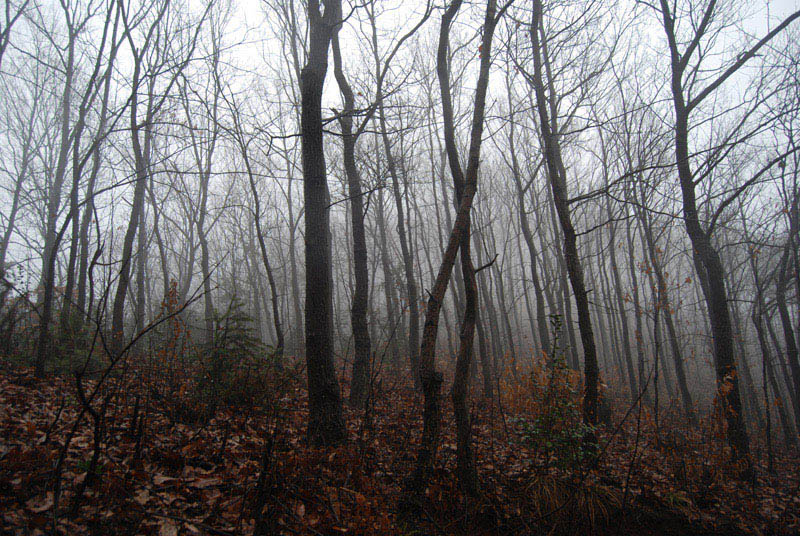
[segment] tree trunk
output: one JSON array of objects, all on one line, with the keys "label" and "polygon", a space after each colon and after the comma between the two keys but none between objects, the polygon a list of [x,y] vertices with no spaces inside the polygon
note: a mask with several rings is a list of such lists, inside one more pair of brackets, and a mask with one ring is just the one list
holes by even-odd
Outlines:
[{"label": "tree trunk", "polygon": [[457,428],[457,461],[459,481],[465,492],[477,493],[477,474],[470,446],[470,419],[467,402],[468,379],[477,309],[477,290],[469,252],[469,232],[472,203],[476,192],[486,96],[488,85],[490,52],[495,23],[495,0],[489,0],[483,27],[482,51],[471,130],[467,172],[462,173],[454,140],[453,113],[450,97],[449,67],[447,62],[450,26],[461,5],[461,0],[454,0],[443,14],[437,54],[437,71],[443,103],[443,116],[449,163],[460,202],[455,220],[427,306],[420,356],[420,373],[425,401],[423,433],[414,471],[407,485],[407,490],[412,497],[419,500],[438,446],[440,411],[439,391],[443,376],[435,368],[435,349],[439,314],[458,251],[462,249],[462,270],[468,279],[468,303],[466,308],[452,394]]},{"label": "tree trunk", "polygon": [[[563,163],[561,158],[557,131],[551,129],[551,121],[555,121],[554,117],[548,117],[548,107],[542,70],[547,60],[540,45],[539,35],[542,13],[542,6],[540,0],[534,0],[530,33],[534,55],[534,72],[533,79],[546,162],[555,206],[563,234],[563,248],[566,267],[575,298],[578,315],[579,330],[584,352],[584,391],[583,414],[584,421],[587,425],[594,426],[598,423],[598,372],[597,354],[590,316],[588,296],[584,282],[583,271],[577,248],[577,235],[573,226],[569,210],[566,180]],[[589,434],[588,440],[594,441],[593,434]],[[557,96],[550,94],[551,100]]]},{"label": "tree trunk", "polygon": [[515,147],[514,130],[514,119],[513,113],[509,125],[509,149],[511,157],[513,175],[517,191],[517,199],[519,207],[519,215],[522,232],[527,246],[530,258],[530,267],[536,306],[536,321],[539,339],[541,344],[541,353],[547,357],[548,362],[552,362],[550,338],[547,324],[545,303],[537,266],[537,254],[530,225],[525,211],[524,190],[520,176]]},{"label": "tree trunk", "polygon": [[[765,332],[763,321],[765,313],[765,306],[763,294],[764,285],[760,279],[756,256],[750,255],[749,261],[753,277],[756,295],[751,317],[752,322],[755,328],[762,355],[762,373],[767,376],[763,380],[768,380],[776,400],[776,405],[784,436],[784,442],[787,448],[795,448],[797,444],[797,435],[786,409],[778,382],[776,380],[770,351]],[[769,423],[770,407],[765,398],[765,409]]]},{"label": "tree trunk", "polygon": [[790,225],[789,237],[785,246],[777,275],[775,300],[780,321],[783,332],[787,358],[792,380],[795,422],[800,423],[800,360],[797,343],[786,299],[786,290],[789,277],[789,270],[792,234],[799,232],[796,227]]},{"label": "tree trunk", "polygon": [[[629,224],[626,228],[626,235],[628,250],[628,265],[629,277],[631,278],[633,294],[632,299],[634,307],[635,323],[635,336],[637,356],[638,378],[639,389],[644,389],[647,382],[645,375],[645,358],[643,344],[643,324],[642,317],[643,313],[640,300],[638,278],[635,263],[635,249],[631,226]],[[645,394],[645,399],[649,402],[651,398],[648,390]]]},{"label": "tree trunk", "polygon": [[390,347],[390,360],[393,367],[399,367],[399,352],[397,336],[400,319],[397,309],[398,302],[397,291],[389,257],[384,208],[383,189],[379,189],[377,193],[377,208],[376,212],[379,237],[380,258],[384,281],[384,287],[387,312],[387,332],[390,339],[388,343]]},{"label": "tree trunk", "polygon": [[694,260],[698,278],[706,282],[702,286],[712,333],[714,349],[714,361],[717,384],[717,398],[722,407],[723,415],[727,423],[727,439],[733,451],[734,460],[743,464],[743,476],[752,475],[752,464],[749,458],[749,441],[743,416],[738,377],[733,348],[733,335],[725,281],[725,273],[721,259],[708,234],[701,226],[696,201],[695,178],[690,166],[689,135],[689,112],[684,96],[682,59],[676,50],[674,20],[670,14],[665,0],[660,0],[664,19],[664,26],[671,48],[671,86],[675,118],[675,158],[682,197],[683,218],[694,252]]},{"label": "tree trunk", "polygon": [[320,14],[318,0],[310,0],[308,4],[309,34],[309,54],[300,78],[302,158],[304,185],[306,240],[305,256],[306,260],[306,355],[309,397],[309,421],[307,435],[311,445],[335,445],[346,439],[346,430],[342,413],[340,394],[333,359],[333,288],[331,258],[329,199],[323,141],[321,110],[322,91],[327,69],[328,46],[339,27],[341,16],[341,0],[325,0],[324,14]]},{"label": "tree trunk", "polygon": [[44,376],[46,362],[52,349],[50,345],[49,326],[52,319],[55,279],[55,259],[58,253],[57,233],[56,229],[62,189],[65,175],[69,151],[70,117],[71,98],[73,90],[72,85],[74,73],[75,45],[76,36],[71,27],[68,36],[67,58],[65,68],[65,82],[60,104],[61,121],[59,153],[54,176],[48,195],[47,212],[42,259],[42,269],[41,284],[44,292],[35,361],[35,377],[40,378]]},{"label": "tree trunk", "polygon": [[368,321],[369,280],[368,259],[364,222],[365,214],[360,174],[355,159],[355,147],[358,135],[353,133],[354,95],[343,71],[338,38],[335,34],[332,41],[334,64],[334,74],[344,101],[344,107],[339,118],[342,134],[344,167],[347,179],[353,244],[353,270],[355,285],[352,300],[351,321],[354,343],[354,356],[349,403],[352,407],[360,409],[366,403],[367,390],[370,374],[371,344]]},{"label": "tree trunk", "polygon": [[[419,324],[419,301],[411,251],[407,233],[402,196],[396,164],[393,156],[387,126],[382,92],[379,90],[375,97],[377,105],[380,131],[388,169],[392,182],[392,190],[397,212],[397,226],[405,275],[409,314],[408,349],[412,375],[416,388],[421,388],[419,356],[420,341]],[[377,34],[373,26],[372,40],[377,77],[380,70],[380,61],[378,56]]]},{"label": "tree trunk", "polygon": [[[638,395],[638,388],[636,376],[634,370],[632,352],[630,344],[630,334],[627,314],[622,289],[623,287],[617,260],[616,253],[617,246],[616,239],[616,224],[612,221],[609,242],[609,251],[614,288],[621,328],[621,334],[623,349],[628,376],[631,399],[632,401],[636,399]],[[610,201],[607,201],[607,213],[610,219],[612,215]]]},{"label": "tree trunk", "polygon": [[143,208],[145,189],[148,178],[153,110],[153,80],[149,85],[147,111],[144,123],[144,146],[140,137],[141,126],[138,121],[138,89],[142,64],[137,58],[135,66],[130,104],[130,132],[134,154],[135,174],[135,182],[131,212],[123,243],[123,248],[118,281],[112,311],[112,329],[111,350],[115,358],[121,353],[124,347],[124,304],[130,280],[131,264],[134,240]]},{"label": "tree trunk", "polygon": [[[647,214],[642,211],[638,211],[639,218],[642,225],[644,244],[648,251],[650,260],[655,277],[655,283],[658,289],[659,303],[663,310],[667,333],[672,351],[674,367],[685,414],[690,421],[694,422],[694,410],[692,398],[688,387],[680,345],[672,317],[672,308],[667,293],[667,283],[662,263],[652,230],[652,222]],[[642,192],[642,200],[646,196]]]}]

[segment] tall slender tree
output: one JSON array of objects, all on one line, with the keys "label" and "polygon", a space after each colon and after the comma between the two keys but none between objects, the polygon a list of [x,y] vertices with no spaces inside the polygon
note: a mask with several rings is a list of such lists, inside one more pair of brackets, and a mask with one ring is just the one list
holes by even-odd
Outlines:
[{"label": "tall slender tree", "polygon": [[[680,20],[676,11],[667,0],[659,0],[660,15],[669,50],[672,101],[675,125],[674,132],[675,160],[681,190],[683,218],[693,250],[694,263],[706,303],[713,338],[714,360],[719,401],[723,404],[723,414],[727,424],[727,437],[735,459],[743,464],[743,475],[752,476],[749,441],[743,414],[733,345],[734,337],[727,295],[725,271],[720,255],[712,240],[713,222],[704,228],[698,208],[696,185],[708,172],[699,177],[693,167],[689,142],[692,112],[757,54],[762,48],[800,16],[800,10],[791,14],[750,47],[742,51],[709,78],[698,80],[698,75],[707,77],[704,64],[708,63],[705,41],[719,37],[719,30],[714,31],[714,25],[720,15],[716,0],[708,0],[700,18],[695,20],[696,14],[692,12],[689,35],[682,38],[677,25]],[[730,200],[742,193],[743,189],[737,188]],[[730,201],[723,201],[720,207],[724,208]],[[715,162],[707,162],[712,168]]]},{"label": "tall slender tree", "polygon": [[341,0],[323,0],[324,9],[321,13],[319,0],[309,0],[307,8],[309,29],[308,58],[300,76],[303,183],[305,207],[305,260],[306,295],[305,314],[306,356],[309,399],[309,418],[307,436],[312,445],[335,445],[347,439],[339,388],[333,361],[334,342],[333,323],[333,283],[330,232],[329,194],[323,141],[322,102],[323,87],[327,71],[329,46],[339,29],[342,15]]}]

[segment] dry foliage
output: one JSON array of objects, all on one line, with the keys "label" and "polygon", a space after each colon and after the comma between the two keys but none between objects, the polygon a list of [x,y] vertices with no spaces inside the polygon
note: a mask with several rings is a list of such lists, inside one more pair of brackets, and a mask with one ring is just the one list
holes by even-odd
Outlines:
[{"label": "dry foliage", "polygon": [[[105,389],[109,394],[101,453],[94,477],[76,506],[74,497],[85,478],[93,442],[92,420],[85,417],[75,429],[61,472],[60,496],[54,495],[54,468],[81,408],[70,378],[54,377],[37,384],[29,371],[5,368],[0,377],[0,518],[4,534],[119,534],[168,536],[182,534],[251,534],[255,527],[256,488],[261,474],[263,486],[262,530],[269,534],[796,534],[800,528],[800,502],[796,459],[779,452],[775,477],[761,467],[755,488],[730,476],[735,469],[726,466],[723,446],[710,421],[688,430],[669,412],[656,435],[649,410],[617,401],[609,423],[599,430],[600,452],[558,464],[558,454],[531,447],[520,426],[552,410],[553,400],[541,395],[548,389],[546,372],[515,382],[503,380],[501,400],[474,402],[474,440],[482,487],[479,501],[460,494],[454,479],[455,439],[452,424],[447,424],[434,477],[426,492],[427,501],[420,517],[402,517],[396,512],[404,478],[410,473],[420,426],[420,399],[409,386],[375,389],[369,419],[354,411],[348,414],[350,442],[338,449],[315,449],[305,446],[306,392],[297,370],[266,377],[263,388],[269,401],[257,404],[219,404],[213,417],[188,424],[172,418],[171,399],[154,399],[155,391],[133,369],[109,382]],[[576,379],[567,375],[558,395],[571,391]],[[264,454],[268,441],[272,445],[266,464]]]}]

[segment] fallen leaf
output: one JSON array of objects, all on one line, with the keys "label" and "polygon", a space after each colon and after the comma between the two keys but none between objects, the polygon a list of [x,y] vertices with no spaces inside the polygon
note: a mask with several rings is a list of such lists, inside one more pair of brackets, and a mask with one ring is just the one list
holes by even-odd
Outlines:
[{"label": "fallen leaf", "polygon": [[179,528],[177,522],[171,519],[165,519],[161,521],[159,528],[159,536],[177,536]]}]

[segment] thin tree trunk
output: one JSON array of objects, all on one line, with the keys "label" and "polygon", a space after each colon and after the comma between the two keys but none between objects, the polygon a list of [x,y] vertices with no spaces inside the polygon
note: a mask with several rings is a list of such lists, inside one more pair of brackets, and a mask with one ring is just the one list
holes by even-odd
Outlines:
[{"label": "thin tree trunk", "polygon": [[[643,313],[640,300],[639,285],[636,267],[635,256],[635,247],[630,224],[626,229],[626,235],[628,251],[628,269],[631,280],[633,293],[632,300],[634,307],[635,332],[634,333],[636,345],[638,373],[638,382],[640,389],[644,389],[647,382],[645,376],[645,358],[643,342],[643,324],[642,317]],[[645,395],[645,398],[648,402],[652,400],[648,391]]]},{"label": "thin tree trunk", "polygon": [[[670,344],[672,350],[674,367],[685,414],[690,421],[694,422],[694,410],[692,398],[688,387],[680,345],[672,317],[672,308],[667,293],[667,283],[659,252],[652,231],[652,224],[648,214],[638,210],[639,219],[642,227],[643,247],[646,246],[655,278],[659,296],[659,302],[665,313],[664,317]],[[643,191],[642,200],[646,196]]]},{"label": "thin tree trunk", "polygon": [[[547,60],[539,40],[542,12],[542,6],[540,0],[534,0],[530,33],[534,55],[534,72],[533,79],[547,168],[555,206],[563,234],[564,257],[578,312],[578,322],[584,353],[584,392],[583,413],[584,421],[587,425],[594,426],[598,424],[598,408],[599,396],[598,389],[599,375],[595,342],[591,322],[588,298],[580,259],[577,248],[577,235],[573,226],[569,210],[567,188],[564,166],[561,158],[557,131],[551,129],[551,122],[555,122],[556,117],[548,117],[548,106],[542,69]],[[587,436],[590,441],[594,442],[594,433]],[[549,98],[553,99],[557,97],[551,94]]]},{"label": "thin tree trunk", "polygon": [[468,305],[466,309],[452,395],[457,427],[457,459],[459,482],[466,492],[477,492],[477,475],[470,447],[470,419],[466,401],[470,363],[477,308],[477,291],[469,251],[470,212],[476,191],[486,96],[488,85],[490,51],[495,24],[495,0],[488,1],[483,31],[481,64],[477,84],[466,174],[461,170],[454,138],[452,105],[450,99],[449,69],[447,61],[450,25],[461,5],[461,0],[454,0],[448,7],[442,18],[437,57],[437,70],[443,102],[443,113],[449,161],[460,202],[456,217],[428,303],[420,353],[420,373],[425,401],[423,420],[423,433],[414,471],[406,486],[410,496],[418,500],[424,488],[438,445],[440,418],[439,392],[443,377],[435,365],[435,349],[439,314],[459,247],[462,251],[462,268],[469,279]]},{"label": "thin tree trunk", "polygon": [[390,347],[390,361],[394,367],[399,367],[399,351],[396,333],[400,316],[397,310],[399,300],[397,296],[397,291],[389,257],[384,208],[383,189],[379,189],[377,193],[377,207],[376,212],[379,237],[379,252],[384,281],[384,290],[387,312],[387,332],[390,339],[388,343]]},{"label": "thin tree trunk", "polygon": [[[630,333],[627,314],[622,290],[623,286],[616,255],[617,244],[616,239],[616,224],[612,222],[609,240],[609,252],[611,264],[611,271],[614,284],[614,288],[621,328],[621,332],[622,343],[629,382],[631,400],[635,400],[638,395],[638,388],[636,376],[634,370],[632,352],[630,342]],[[607,201],[607,214],[610,220],[612,215],[610,201]],[[635,278],[635,272],[630,275]]]},{"label": "thin tree trunk", "polygon": [[[762,355],[762,373],[767,377],[763,381],[768,380],[776,400],[776,405],[784,437],[784,442],[787,448],[795,448],[797,444],[797,434],[790,418],[786,410],[781,391],[775,376],[771,354],[765,332],[763,321],[765,314],[765,306],[763,293],[764,285],[759,276],[758,264],[755,255],[750,255],[749,260],[756,292],[755,301],[752,311],[751,320],[755,328]],[[765,393],[765,408],[767,415],[767,421],[769,424],[770,406]]]},{"label": "thin tree trunk", "polygon": [[[519,170],[515,147],[514,130],[514,119],[513,113],[509,125],[509,148],[512,164],[512,170],[517,192],[517,200],[519,208],[519,217],[523,235],[529,252],[531,276],[534,289],[534,295],[536,306],[536,321],[539,339],[541,344],[541,350],[546,356],[550,351],[550,340],[546,317],[546,308],[537,266],[538,262],[536,248],[533,240],[533,236],[525,209],[524,195],[525,191],[519,174]],[[552,362],[553,356],[547,355],[548,362]],[[533,183],[533,177],[528,185]]]},{"label": "thin tree trunk", "polygon": [[758,429],[764,429],[764,419],[761,409],[756,391],[755,381],[747,361],[745,342],[745,338],[746,334],[744,325],[741,321],[738,313],[738,309],[735,304],[731,309],[735,330],[737,334],[736,338],[738,345],[738,363],[741,370],[746,395],[743,400],[746,406],[750,411],[751,423],[754,417]]},{"label": "thin tree trunk", "polygon": [[[411,251],[409,245],[398,173],[392,151],[388,133],[382,92],[379,90],[375,97],[377,105],[380,130],[389,173],[392,181],[392,190],[395,201],[397,213],[397,223],[405,276],[408,301],[409,315],[408,349],[412,373],[416,387],[421,389],[419,354],[420,343],[419,324],[419,301]],[[378,55],[377,30],[373,24],[372,36],[374,60],[376,68],[376,76],[380,71],[380,61]]]},{"label": "thin tree trunk", "polygon": [[352,235],[353,267],[355,286],[352,299],[351,324],[354,342],[354,357],[349,402],[353,408],[362,408],[366,401],[368,383],[370,375],[371,343],[367,318],[369,306],[369,279],[368,258],[364,223],[365,213],[360,175],[355,159],[355,147],[358,135],[353,133],[353,116],[355,103],[353,92],[343,72],[338,37],[334,35],[332,41],[334,64],[334,74],[344,101],[344,107],[339,118],[342,134],[344,167],[348,185],[348,195],[350,199],[350,210]]}]

